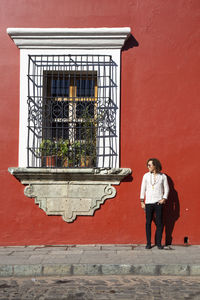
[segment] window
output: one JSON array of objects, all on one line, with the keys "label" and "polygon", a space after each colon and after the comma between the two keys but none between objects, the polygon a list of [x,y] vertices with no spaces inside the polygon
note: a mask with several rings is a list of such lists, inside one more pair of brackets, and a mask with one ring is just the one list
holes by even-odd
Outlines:
[{"label": "window", "polygon": [[113,167],[117,154],[115,150],[115,145],[117,136],[116,129],[116,112],[118,108],[115,103],[114,99],[117,87],[116,80],[116,65],[111,56],[105,55],[29,55],[28,82],[28,167]]},{"label": "window", "polygon": [[60,74],[57,72],[45,72],[43,75],[43,79],[46,84],[44,87],[43,107],[44,105],[43,130],[43,138],[57,139],[61,138],[70,139],[71,141],[84,139],[84,137],[80,138],[83,134],[80,132],[84,116],[88,115],[92,122],[96,115],[95,112],[95,104],[97,101],[97,78],[96,73],[91,73],[83,72],[79,73],[75,72],[64,72]]},{"label": "window", "polygon": [[[96,72],[97,99],[93,106],[94,108],[94,115],[98,124],[95,126],[96,142],[96,167],[101,168],[119,168],[120,164],[120,85],[121,48],[124,44],[125,40],[129,37],[131,29],[128,27],[120,27],[118,28],[8,28],[7,32],[11,38],[20,50],[20,107],[19,140],[19,151],[18,166],[23,168],[30,167],[38,168],[42,167],[43,154],[40,150],[45,142],[43,138],[45,114],[50,109],[50,114],[61,114],[62,124],[57,123],[49,125],[54,129],[54,135],[61,136],[65,140],[69,139],[69,135],[72,130],[77,139],[82,140],[84,131],[79,121],[73,124],[77,130],[68,127],[73,123],[67,124],[67,120],[64,121],[65,115],[70,115],[69,104],[69,100],[62,99],[60,105],[55,99],[55,103],[45,111],[44,98],[45,89],[44,74],[57,72],[57,78],[63,71],[68,78],[71,73],[76,75],[77,79],[76,86],[77,91],[76,98],[96,97],[91,93],[94,82],[81,80],[78,76],[85,77],[79,73]],[[51,97],[55,97],[69,98],[70,88],[70,83],[66,77],[56,79],[56,74],[54,80],[51,84]],[[82,105],[89,106],[90,114],[93,114],[93,110],[92,105],[87,104],[83,104],[83,100],[80,100]],[[82,109],[77,99],[76,108],[73,109],[77,111]],[[57,163],[60,162],[56,155]],[[51,144],[51,140],[47,142]]]},{"label": "window", "polygon": [[[130,27],[122,28],[8,28],[7,31],[13,41],[20,49],[20,111],[19,134],[19,159],[17,168],[9,168],[10,172],[26,186],[24,193],[27,197],[35,198],[35,202],[49,215],[62,215],[64,220],[68,222],[74,221],[77,215],[93,215],[95,210],[108,198],[113,198],[117,192],[112,185],[119,184],[122,179],[131,173],[130,169],[119,167],[120,89],[120,66],[121,48],[130,33]],[[88,167],[97,167],[94,169],[83,170]],[[73,170],[67,169],[74,166]]]}]

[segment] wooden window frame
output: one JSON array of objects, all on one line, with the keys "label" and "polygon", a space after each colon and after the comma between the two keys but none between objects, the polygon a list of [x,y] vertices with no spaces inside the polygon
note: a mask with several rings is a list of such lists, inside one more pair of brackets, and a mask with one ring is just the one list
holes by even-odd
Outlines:
[{"label": "wooden window frame", "polygon": [[[93,120],[97,118],[97,102],[98,96],[97,75],[97,71],[66,71],[59,70],[55,71],[44,71],[44,78],[47,77],[47,80],[44,80],[43,91],[43,97],[46,101],[50,100],[54,98],[54,101],[69,101],[69,109],[68,114],[69,114],[68,118],[59,118],[53,122],[67,122],[71,124],[79,123],[83,123],[83,118],[76,118],[76,112],[77,102],[94,102],[94,118],[90,118]],[[69,96],[67,97],[55,96],[51,96],[51,82],[52,78],[59,78],[59,75],[61,79],[66,79],[70,78],[69,91]],[[77,97],[77,79],[95,79],[94,90],[94,97],[83,96]],[[69,133],[69,141],[75,141],[76,132],[75,134],[76,129],[72,127],[72,132],[71,137]],[[44,110],[43,115],[43,124],[46,120],[46,114]],[[83,142],[85,140],[80,140]]]}]

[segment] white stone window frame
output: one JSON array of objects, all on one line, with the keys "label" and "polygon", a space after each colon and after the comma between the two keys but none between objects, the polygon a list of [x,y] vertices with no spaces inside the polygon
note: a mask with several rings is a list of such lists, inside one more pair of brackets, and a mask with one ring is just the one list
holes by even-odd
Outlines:
[{"label": "white stone window frame", "polygon": [[[61,215],[64,221],[69,222],[73,222],[78,215],[93,215],[96,209],[100,208],[101,204],[107,199],[115,197],[117,191],[112,185],[119,185],[122,180],[132,172],[130,168],[119,168],[120,122],[120,67],[121,49],[130,34],[130,27],[123,27],[121,28],[61,28],[8,28],[7,31],[9,35],[20,50],[20,114],[19,137],[19,156],[18,167],[9,167],[9,172],[19,180],[22,184],[26,185],[24,192],[26,196],[35,199],[35,203],[49,215]],[[111,55],[113,60],[118,65],[117,76],[117,84],[116,103],[118,108],[116,121],[118,138],[117,145],[118,160],[115,168],[74,168],[70,169],[66,168],[49,168],[27,168],[27,155],[28,111],[27,97],[28,93],[28,81],[27,77],[28,63],[28,55],[33,55],[35,54],[41,55],[45,54],[54,55],[56,54],[65,55],[71,54],[76,55],[93,54],[98,55]]]},{"label": "white stone window frame", "polygon": [[[130,33],[130,27],[123,27],[121,28],[7,28],[8,33],[20,50],[20,104],[19,127],[19,146],[18,167],[27,167],[27,146],[28,132],[27,128],[28,118],[28,107],[27,103],[28,87],[28,82],[27,78],[28,70],[28,56],[32,55],[110,55],[112,59],[117,65],[117,70],[116,79],[117,89],[115,103],[118,109],[116,111],[116,139],[115,150],[117,154],[115,165],[110,167],[119,168],[120,164],[120,83],[121,49]],[[109,158],[103,167],[109,167]]]}]

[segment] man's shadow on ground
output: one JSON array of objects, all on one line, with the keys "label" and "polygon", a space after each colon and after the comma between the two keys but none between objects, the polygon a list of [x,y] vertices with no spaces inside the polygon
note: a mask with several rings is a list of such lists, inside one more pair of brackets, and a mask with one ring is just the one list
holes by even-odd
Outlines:
[{"label": "man's shadow on ground", "polygon": [[[174,183],[170,176],[169,176],[166,174],[168,180],[169,188],[169,193],[168,198],[163,208],[163,230],[165,233],[165,245],[170,245],[172,244],[173,236],[172,236],[176,221],[177,221],[180,216],[180,206],[179,201],[178,194],[174,187]],[[154,219],[154,224],[155,222],[155,217]]]}]

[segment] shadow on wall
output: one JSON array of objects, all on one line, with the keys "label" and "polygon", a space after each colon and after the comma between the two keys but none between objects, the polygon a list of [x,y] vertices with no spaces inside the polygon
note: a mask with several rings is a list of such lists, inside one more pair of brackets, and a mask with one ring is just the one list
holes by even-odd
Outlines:
[{"label": "shadow on wall", "polygon": [[132,34],[131,34],[127,40],[126,41],[123,47],[122,46],[122,51],[126,51],[130,49],[131,48],[140,46],[139,45],[139,44],[137,40],[136,40]]},{"label": "shadow on wall", "polygon": [[[174,184],[172,179],[166,174],[168,181],[170,191],[169,194],[168,199],[165,205],[164,204],[163,215],[163,231],[165,231],[165,244],[167,245],[171,245],[173,240],[172,235],[174,229],[175,223],[178,219],[180,216],[180,208],[178,194],[174,187]],[[138,42],[132,34],[131,34],[127,40],[122,48],[122,51],[126,51],[132,48],[140,46]],[[127,182],[132,182],[133,180],[132,174],[128,176],[122,181]],[[153,218],[154,224],[155,222],[155,215]]]},{"label": "shadow on wall", "polygon": [[172,234],[174,229],[175,223],[178,219],[180,216],[180,208],[178,194],[174,187],[174,183],[172,179],[166,174],[167,176],[170,191],[169,194],[168,199],[165,205],[164,204],[163,217],[163,225],[164,225],[163,229],[165,232],[165,244],[167,245],[171,245],[172,243],[172,238],[173,240]]},{"label": "shadow on wall", "polygon": [[120,182],[132,182],[133,181],[133,177],[131,174],[127,176]]}]

